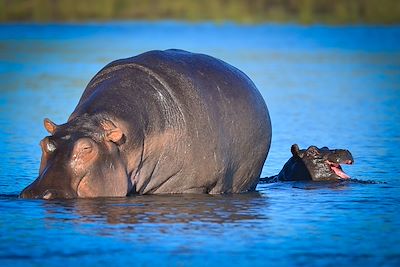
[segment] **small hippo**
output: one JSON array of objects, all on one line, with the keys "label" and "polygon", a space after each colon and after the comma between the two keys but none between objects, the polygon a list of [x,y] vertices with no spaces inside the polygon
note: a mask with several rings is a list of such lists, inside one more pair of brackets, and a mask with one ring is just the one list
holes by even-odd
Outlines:
[{"label": "small hippo", "polygon": [[150,51],[134,57],[114,61],[103,68],[88,84],[77,106],[65,124],[57,125],[48,119],[44,119],[44,126],[50,135],[41,140],[42,155],[38,178],[20,193],[20,197],[51,199],[57,198],[120,197],[137,194],[206,193],[212,194],[245,192],[254,190],[270,147],[271,137],[271,124],[268,110],[263,98],[252,81],[240,70],[220,60],[210,56],[172,49],[164,51]]},{"label": "small hippo", "polygon": [[277,181],[302,181],[306,180],[319,181],[328,181],[351,178],[341,169],[340,164],[353,164],[354,162],[352,155],[348,150],[338,149],[331,150],[326,147],[318,148],[315,146],[311,146],[307,149],[300,150],[297,144],[293,144],[291,147],[292,157],[287,161],[277,177]]}]

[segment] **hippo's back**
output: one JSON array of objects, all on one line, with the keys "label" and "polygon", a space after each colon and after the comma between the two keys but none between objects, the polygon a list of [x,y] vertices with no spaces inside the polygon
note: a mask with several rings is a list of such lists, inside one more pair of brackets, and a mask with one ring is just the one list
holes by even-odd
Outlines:
[{"label": "hippo's back", "polygon": [[[190,53],[182,50],[168,50],[164,51],[152,51],[130,58],[114,61],[108,65],[94,77],[87,87],[74,113],[81,113],[100,109],[106,112],[111,112],[123,118],[128,123],[138,125],[137,113],[146,124],[145,134],[152,136],[171,130],[171,134],[180,136],[174,139],[177,144],[164,146],[168,151],[159,152],[165,156],[158,160],[159,167],[153,176],[162,175],[163,167],[176,163],[160,162],[173,158],[179,158],[180,169],[171,177],[148,191],[155,193],[174,193],[202,191],[212,193],[241,192],[251,190],[255,188],[270,146],[271,136],[271,127],[269,115],[265,102],[253,83],[243,72],[222,61],[206,55]],[[103,101],[92,101],[92,98],[112,98],[119,104],[113,106],[95,103]],[[97,93],[100,87],[105,93]]]}]

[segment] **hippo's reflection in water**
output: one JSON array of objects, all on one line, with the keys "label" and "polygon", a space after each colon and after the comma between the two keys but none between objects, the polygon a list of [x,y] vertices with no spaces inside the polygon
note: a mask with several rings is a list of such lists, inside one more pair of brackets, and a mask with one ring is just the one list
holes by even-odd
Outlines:
[{"label": "hippo's reflection in water", "polygon": [[150,223],[159,224],[167,224],[199,222],[212,223],[234,223],[239,221],[265,219],[265,215],[259,211],[268,206],[267,198],[256,192],[233,195],[201,195],[197,194],[157,195],[150,195],[119,198],[73,199],[75,200],[56,200],[51,202],[45,201],[43,203],[49,218],[55,217],[65,214],[70,219],[69,215],[73,214],[72,220],[79,222],[89,222],[98,223],[104,222],[110,224],[146,224]]}]

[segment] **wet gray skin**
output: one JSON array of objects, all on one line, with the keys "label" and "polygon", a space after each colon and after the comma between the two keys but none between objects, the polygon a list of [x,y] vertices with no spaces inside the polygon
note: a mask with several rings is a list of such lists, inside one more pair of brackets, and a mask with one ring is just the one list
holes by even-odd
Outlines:
[{"label": "wet gray skin", "polygon": [[326,147],[319,148],[315,146],[310,146],[309,148],[300,150],[297,144],[293,144],[291,148],[292,156],[286,163],[278,175],[278,181],[301,181],[305,180],[320,181],[332,181],[351,178],[342,170],[341,164],[353,164],[354,161],[350,151],[343,149],[330,149]]},{"label": "wet gray skin", "polygon": [[254,190],[269,150],[271,138],[271,125],[268,110],[264,100],[252,81],[241,71],[222,61],[206,55],[177,50],[152,51],[133,57],[112,62],[102,69],[88,84],[77,106],[65,124],[57,125],[46,118],[43,125],[50,134],[41,141],[42,157],[38,178],[20,193],[21,198],[41,198],[48,199],[59,198],[120,197],[137,194],[207,193],[212,194],[245,192]]}]

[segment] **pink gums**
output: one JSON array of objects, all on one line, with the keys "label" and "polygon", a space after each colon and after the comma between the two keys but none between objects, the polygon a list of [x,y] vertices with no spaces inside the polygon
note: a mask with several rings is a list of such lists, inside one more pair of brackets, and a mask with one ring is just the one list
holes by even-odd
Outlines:
[{"label": "pink gums", "polygon": [[[335,163],[328,161],[327,162],[330,166],[330,168],[334,171],[336,175],[344,179],[348,179],[351,177],[345,173],[342,169],[340,165],[340,164]],[[352,164],[352,162],[350,161],[346,162],[344,163],[346,164]]]}]

